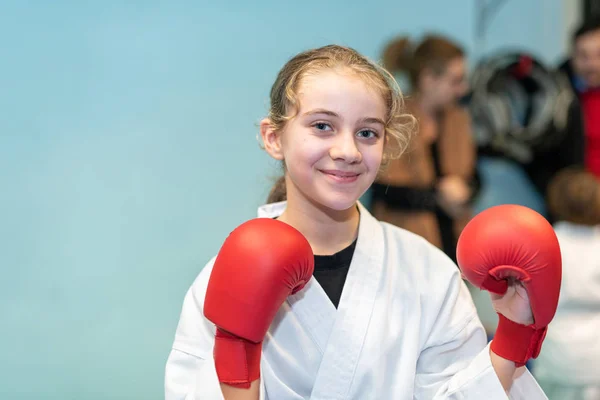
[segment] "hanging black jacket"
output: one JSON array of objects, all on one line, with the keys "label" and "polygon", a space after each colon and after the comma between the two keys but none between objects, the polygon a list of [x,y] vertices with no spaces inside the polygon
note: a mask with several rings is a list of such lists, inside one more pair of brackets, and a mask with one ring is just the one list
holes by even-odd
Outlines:
[{"label": "hanging black jacket", "polygon": [[541,195],[545,198],[548,185],[550,181],[558,171],[568,166],[583,165],[584,161],[585,132],[581,105],[577,96],[578,92],[575,85],[576,81],[568,59],[560,65],[559,71],[563,73],[569,78],[575,99],[571,102],[568,113],[568,120],[564,136],[560,142],[555,146],[548,150],[536,152],[532,161],[523,167],[534,185]]}]

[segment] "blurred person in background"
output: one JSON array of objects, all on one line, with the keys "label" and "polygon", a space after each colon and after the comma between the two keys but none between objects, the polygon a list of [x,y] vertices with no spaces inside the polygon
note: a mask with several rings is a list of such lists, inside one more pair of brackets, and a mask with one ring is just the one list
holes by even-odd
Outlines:
[{"label": "blurred person in background", "polygon": [[428,35],[419,43],[414,44],[407,38],[399,38],[390,42],[384,50],[383,59],[384,66],[398,78],[403,74],[407,75],[411,86],[407,100],[407,108],[419,121],[419,131],[405,157],[391,162],[385,173],[381,175],[372,188],[372,211],[377,218],[416,233],[443,250],[449,257],[456,261],[456,244],[458,235],[471,216],[470,206],[479,186],[476,171],[476,147],[472,138],[470,117],[467,112],[459,103],[468,91],[466,60],[464,51],[460,46],[445,37],[437,35]]},{"label": "blurred person in background", "polygon": [[546,169],[545,178],[538,186],[545,187],[552,177],[551,172],[557,172],[565,167],[577,165],[583,166],[596,177],[600,177],[600,19],[594,19],[585,22],[574,31],[572,43],[573,47],[571,57],[561,64],[560,70],[567,76],[578,101],[574,102],[569,120],[568,132],[563,142],[554,153],[545,157],[539,157],[538,164],[543,164],[540,169]]},{"label": "blurred person in background", "polygon": [[554,226],[561,248],[563,268],[563,277],[559,302],[555,317],[549,326],[541,354],[533,363],[533,372],[549,399],[572,400],[600,400],[600,341],[598,337],[600,330],[600,182],[594,175],[580,167],[570,167],[559,172],[549,184],[548,201],[550,209],[557,221]]},{"label": "blurred person in background", "polygon": [[[572,42],[573,49],[571,56],[559,66],[559,70],[567,79],[570,84],[574,99],[569,106],[567,124],[563,137],[559,143],[547,151],[535,153],[532,162],[526,166],[526,171],[532,182],[540,194],[546,195],[548,191],[548,185],[560,170],[573,166],[578,166],[584,168],[592,174],[600,178],[600,20],[594,19],[585,22],[574,31]],[[552,222],[557,220],[548,206],[547,218]]]}]

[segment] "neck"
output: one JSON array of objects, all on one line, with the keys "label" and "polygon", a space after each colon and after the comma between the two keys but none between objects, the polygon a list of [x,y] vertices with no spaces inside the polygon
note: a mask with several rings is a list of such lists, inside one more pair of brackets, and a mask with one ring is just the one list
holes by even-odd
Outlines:
[{"label": "neck", "polygon": [[334,254],[350,245],[357,238],[360,215],[357,205],[355,205],[346,210],[332,210],[318,205],[307,199],[292,195],[291,197],[289,192],[286,209],[278,219],[286,223],[295,228],[303,234],[310,244],[315,255],[327,255]]}]

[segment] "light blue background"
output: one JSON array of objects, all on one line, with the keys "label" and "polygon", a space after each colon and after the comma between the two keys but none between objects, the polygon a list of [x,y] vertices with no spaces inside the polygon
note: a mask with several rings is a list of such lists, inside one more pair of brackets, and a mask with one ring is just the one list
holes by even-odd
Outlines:
[{"label": "light blue background", "polygon": [[[163,372],[186,289],[232,228],[252,217],[279,170],[258,147],[256,125],[267,110],[269,88],[283,62],[300,50],[333,42],[352,46],[376,59],[387,40],[400,33],[416,34],[431,29],[450,35],[473,50],[474,0],[277,1],[204,2],[200,1],[4,1],[0,7],[0,269],[0,399],[158,399],[163,397]],[[548,60],[555,60],[561,39],[561,1],[517,0],[506,3],[489,29],[488,50],[518,44]]]}]

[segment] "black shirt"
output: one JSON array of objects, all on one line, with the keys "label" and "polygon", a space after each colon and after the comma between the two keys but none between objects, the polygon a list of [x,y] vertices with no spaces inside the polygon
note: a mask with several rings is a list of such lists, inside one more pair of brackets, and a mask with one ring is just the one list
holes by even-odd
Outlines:
[{"label": "black shirt", "polygon": [[[446,255],[448,255],[456,264],[456,253],[457,239],[454,229],[454,219],[444,211],[440,206],[436,206],[435,213],[437,219],[442,245],[442,249]],[[436,140],[430,147],[437,179],[443,178],[443,173],[441,167],[438,141]]]},{"label": "black shirt", "polygon": [[336,308],[338,307],[342,292],[349,269],[356,245],[356,239],[351,245],[337,253],[332,255],[315,255],[315,261],[314,276],[330,299]]}]

